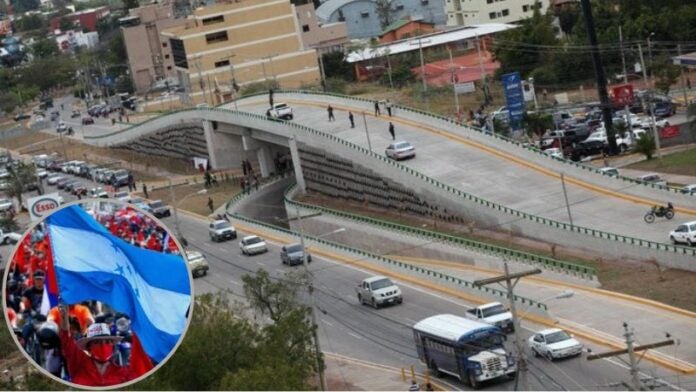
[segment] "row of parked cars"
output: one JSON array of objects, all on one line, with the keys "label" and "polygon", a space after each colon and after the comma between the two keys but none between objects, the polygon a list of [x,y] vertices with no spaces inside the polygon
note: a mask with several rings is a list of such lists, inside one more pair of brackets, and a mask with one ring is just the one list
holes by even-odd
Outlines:
[{"label": "row of parked cars", "polygon": [[[78,160],[68,161],[44,159],[40,159],[35,161],[39,168],[43,168],[51,172],[69,174],[88,179],[101,183],[119,187],[128,185],[129,177],[129,172],[124,169],[116,169],[104,167]],[[58,182],[59,175],[49,175],[49,184],[53,185]]]}]

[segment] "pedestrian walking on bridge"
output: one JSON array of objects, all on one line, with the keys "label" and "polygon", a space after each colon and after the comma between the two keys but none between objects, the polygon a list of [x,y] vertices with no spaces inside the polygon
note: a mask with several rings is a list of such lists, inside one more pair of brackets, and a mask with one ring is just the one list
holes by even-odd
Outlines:
[{"label": "pedestrian walking on bridge", "polygon": [[392,122],[389,122],[389,132],[392,137],[393,140],[395,140],[395,131],[394,126]]},{"label": "pedestrian walking on bridge", "polygon": [[327,108],[328,116],[330,122],[333,121],[335,121],[335,117],[333,111],[334,110],[332,106],[329,104]]},{"label": "pedestrian walking on bridge", "polygon": [[211,197],[209,197],[208,199],[207,206],[209,207],[211,214],[214,210],[214,205],[213,201]]},{"label": "pedestrian walking on bridge", "polygon": [[351,128],[355,128],[354,119],[354,115],[349,110],[349,116],[348,116],[351,126]]}]

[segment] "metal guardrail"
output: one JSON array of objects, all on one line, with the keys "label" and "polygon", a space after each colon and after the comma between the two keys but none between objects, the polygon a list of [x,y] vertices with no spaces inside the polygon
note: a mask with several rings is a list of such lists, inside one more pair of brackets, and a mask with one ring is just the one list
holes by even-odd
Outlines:
[{"label": "metal guardrail", "polygon": [[[496,296],[506,300],[507,292],[502,290],[486,286],[478,287],[469,281],[442,273],[410,264],[398,261],[362,250],[350,247],[321,238],[309,235],[304,235],[305,241],[310,240],[333,249],[348,253],[362,259],[370,259],[375,260],[386,266],[396,268],[404,271],[415,272],[426,277],[438,279],[450,284],[461,286],[470,291],[472,290],[485,294]],[[225,208],[227,215],[232,218],[240,221],[262,227],[262,228],[287,235],[300,236],[296,232],[242,216],[230,210],[235,205],[244,199],[249,194],[239,193],[227,202]],[[524,305],[536,307],[538,310],[546,312],[548,309],[546,304],[521,296],[515,295],[514,300]]]},{"label": "metal guardrail", "polygon": [[562,261],[552,258],[534,254],[470,239],[405,225],[374,218],[292,200],[291,195],[296,189],[298,185],[294,184],[287,188],[284,194],[284,199],[286,203],[332,215],[353,220],[357,222],[370,224],[388,229],[462,246],[478,252],[487,252],[543,268],[561,272],[586,279],[596,279],[596,272],[594,268],[575,263]]},{"label": "metal guardrail", "polygon": [[[565,223],[534,215],[507,207],[470,194],[438,181],[398,162],[373,152],[367,149],[333,135],[302,125],[291,122],[287,122],[252,113],[216,108],[195,108],[178,110],[174,115],[190,112],[198,114],[201,119],[213,116],[207,113],[227,113],[245,120],[249,120],[261,123],[269,123],[282,124],[283,128],[301,132],[312,138],[320,137],[378,160],[387,165],[392,166],[427,183],[431,186],[441,189],[455,196],[477,204],[512,216],[548,226],[548,227],[608,240],[655,250],[696,257],[696,248],[668,244],[621,235]],[[117,131],[107,135],[93,136],[94,139],[102,138],[128,131],[133,128]],[[154,121],[162,120],[163,116],[147,121],[138,127],[143,127]]]}]

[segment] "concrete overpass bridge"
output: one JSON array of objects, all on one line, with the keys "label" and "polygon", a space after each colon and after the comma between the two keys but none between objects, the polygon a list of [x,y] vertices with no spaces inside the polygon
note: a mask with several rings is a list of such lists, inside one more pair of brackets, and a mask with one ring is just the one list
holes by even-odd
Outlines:
[{"label": "concrete overpass bridge", "polygon": [[[244,157],[256,161],[263,177],[274,171],[274,157],[291,156],[299,186],[329,195],[373,203],[388,208],[398,208],[464,225],[495,230],[574,248],[600,252],[611,257],[642,260],[653,259],[666,266],[696,270],[696,249],[669,245],[667,234],[678,222],[696,219],[696,198],[665,188],[645,185],[626,179],[605,176],[588,167],[555,159],[513,141],[484,133],[426,113],[398,107],[394,117],[373,116],[373,102],[349,97],[299,92],[277,92],[275,102],[286,101],[294,107],[295,119],[286,123],[265,118],[268,99],[266,94],[247,97],[236,102],[237,111],[231,103],[215,109],[190,109],[163,116],[122,131],[89,135],[84,138],[91,143],[187,158],[207,154],[214,168],[238,167]],[[395,124],[397,139],[408,140],[417,147],[416,159],[399,163],[384,158],[383,149],[391,139],[387,131],[389,120]],[[652,204],[665,204],[670,200],[677,208],[677,219],[647,225],[642,217]],[[330,102],[338,121],[328,122],[326,108]],[[569,201],[567,209],[560,179],[563,173]],[[350,128],[347,116],[349,110],[355,114],[356,128]],[[368,133],[373,150],[368,150]]]}]

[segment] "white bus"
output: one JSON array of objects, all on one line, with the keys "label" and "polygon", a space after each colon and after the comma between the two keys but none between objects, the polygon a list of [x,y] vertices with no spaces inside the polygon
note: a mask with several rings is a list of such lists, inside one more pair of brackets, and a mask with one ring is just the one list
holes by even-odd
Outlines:
[{"label": "white bus", "polygon": [[505,336],[499,327],[449,314],[443,314],[425,318],[413,326],[415,343],[420,359],[436,377],[441,377],[443,373],[457,377],[461,382],[466,382],[473,388],[479,388],[482,382],[504,376],[514,378],[516,371],[516,365],[513,357],[505,350],[503,343]]}]

